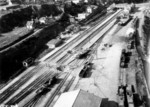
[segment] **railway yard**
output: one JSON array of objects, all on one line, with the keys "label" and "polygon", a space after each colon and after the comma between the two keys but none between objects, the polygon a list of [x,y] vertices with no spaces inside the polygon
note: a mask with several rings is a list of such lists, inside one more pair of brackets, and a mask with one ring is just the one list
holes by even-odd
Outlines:
[{"label": "railway yard", "polygon": [[[133,4],[121,4],[115,5],[117,9],[107,10],[107,13],[100,17],[96,16],[92,18],[83,25],[84,30],[81,30],[76,33],[71,35],[64,38],[65,42],[58,46],[51,49],[41,57],[35,60],[37,62],[28,66],[28,62],[24,62],[26,69],[21,73],[12,79],[0,85],[0,107],[6,106],[27,107],[55,107],[61,95],[61,94],[69,92],[80,89],[92,94],[102,99],[102,103],[99,107],[150,107],[149,85],[144,75],[142,59],[139,54],[137,50],[136,41],[137,32],[139,32],[139,36],[142,38],[143,34],[142,30],[144,11],[150,4],[148,3],[141,4],[135,4],[136,9],[134,9],[134,12],[130,12]],[[58,107],[75,107],[73,106],[66,106],[62,104]],[[127,21],[119,22],[121,18]],[[130,7],[131,8],[127,11],[126,7]],[[127,17],[131,17],[131,19],[124,19]],[[136,26],[137,22],[139,27]],[[99,106],[92,106],[97,107]]]}]

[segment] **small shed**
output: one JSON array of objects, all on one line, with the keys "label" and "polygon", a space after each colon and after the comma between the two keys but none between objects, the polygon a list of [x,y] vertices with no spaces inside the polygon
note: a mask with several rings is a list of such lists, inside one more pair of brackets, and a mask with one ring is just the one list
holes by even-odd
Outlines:
[{"label": "small shed", "polygon": [[77,18],[78,20],[82,20],[86,18],[86,13],[79,13]]},{"label": "small shed", "polygon": [[64,42],[60,39],[54,39],[50,40],[47,44],[47,46],[51,49],[53,49],[63,43]]}]

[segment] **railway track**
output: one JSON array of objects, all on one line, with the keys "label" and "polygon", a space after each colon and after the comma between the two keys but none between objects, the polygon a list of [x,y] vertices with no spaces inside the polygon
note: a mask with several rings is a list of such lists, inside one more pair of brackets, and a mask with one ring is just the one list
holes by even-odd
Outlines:
[{"label": "railway track", "polygon": [[[68,79],[71,75],[71,73],[67,73],[63,79],[62,81],[61,79],[61,81],[55,90],[56,91],[53,91],[48,99],[48,101],[45,105],[44,107],[49,107],[50,105],[53,101],[55,97],[61,93],[62,92],[60,92],[62,88]],[[38,102],[41,96],[37,96],[32,99],[22,107],[30,107],[28,106],[32,107],[35,107],[37,102]],[[65,87],[65,90],[64,88],[63,92],[69,90],[69,89],[74,81],[75,79],[75,77],[71,77],[71,78]]]},{"label": "railway track", "polygon": [[[29,87],[28,87],[29,85],[33,85],[34,82],[36,82],[41,79],[41,76],[45,75],[46,74],[47,74],[46,71],[43,72],[43,74],[39,74],[39,75],[37,75],[37,77],[33,77],[33,78],[31,78],[31,81],[29,81],[23,84],[22,86],[19,86],[19,88],[12,92],[9,92],[7,96],[5,95],[6,98],[5,99],[3,99],[3,102],[1,103],[5,104],[14,98],[15,99],[18,94],[21,94],[21,92],[23,92],[24,89],[27,89],[25,91],[27,91]],[[26,84],[27,84],[27,87]],[[23,88],[22,88],[23,87]],[[28,88],[27,88],[28,87]]]},{"label": "railway track", "polygon": [[0,104],[4,101],[15,91],[21,86],[28,80],[31,78],[34,73],[35,72],[31,72],[27,75],[25,76],[27,77],[22,78],[20,81],[16,82],[6,90],[2,93],[0,95]]},{"label": "railway track", "polygon": [[[52,57],[48,59],[48,62],[52,61],[56,62],[61,58],[62,58],[61,55],[62,54],[67,54],[67,52],[65,51],[72,50],[80,50],[78,49],[82,47],[90,40],[88,39],[93,38],[101,31],[99,30],[103,30],[111,21],[113,21],[120,12],[116,12],[118,13],[112,16],[114,17],[112,17],[108,20],[106,21],[108,22],[104,23],[100,26],[99,26],[95,29],[94,30],[94,31],[84,35],[85,36],[80,36],[74,39],[75,40],[70,43],[74,45],[72,47],[69,42],[69,46],[68,44],[64,49],[60,50],[56,53],[53,55],[52,56]],[[60,57],[60,58],[58,57],[59,55]]]},{"label": "railway track", "polygon": [[[60,84],[51,96],[48,100],[48,101],[45,105],[44,107],[49,107],[53,101],[55,97],[59,94],[59,92],[63,86],[68,77],[69,76],[66,76],[63,81],[62,80]],[[75,79],[75,77],[71,78],[71,79],[68,84],[65,88],[63,92],[64,92],[68,91],[70,87]],[[98,45],[97,44],[101,42],[102,38],[101,36],[97,41],[96,39],[96,45],[94,42],[94,44],[90,46],[90,48],[94,48],[94,49],[98,48]],[[62,63],[66,61],[67,58],[68,60],[68,57],[67,56],[63,56],[62,60],[61,58]],[[86,60],[93,60],[93,57],[89,56]],[[82,63],[87,62],[85,60],[81,60],[83,61],[79,61]],[[71,55],[72,54],[69,54],[69,58]],[[84,43],[82,46],[85,45]],[[102,34],[105,35],[105,34],[106,33]],[[26,106],[25,106],[23,107],[28,107]],[[69,73],[68,75],[70,75]]]},{"label": "railway track", "polygon": [[[97,50],[104,36],[109,31],[105,32],[105,34],[104,35],[102,35],[102,37],[99,38],[95,43],[90,46],[89,48],[92,49],[92,54],[95,54],[96,51],[94,51]],[[79,61],[83,64],[87,61],[91,62],[93,60],[93,56],[89,56],[84,60]],[[70,62],[68,63],[69,64],[73,62]],[[79,59],[76,59],[76,60],[79,60]],[[79,63],[79,62],[76,62]],[[75,61],[75,60],[74,60]],[[75,65],[76,65],[76,64]]]},{"label": "railway track", "polygon": [[69,72],[61,82],[54,92],[53,93],[46,104],[45,103],[45,107],[49,107],[49,106],[52,102],[55,97],[59,92],[60,90],[63,86],[65,82],[70,75],[70,74]]},{"label": "railway track", "polygon": [[[104,36],[108,31],[104,33],[101,37],[97,39],[95,43],[90,46],[89,48],[93,48],[91,49],[95,50],[100,46],[96,44],[100,44],[102,40],[102,39]],[[62,59],[57,62],[60,64],[61,64],[67,60],[68,60],[68,58],[72,55],[70,54],[68,55],[66,57],[66,55],[61,58]],[[88,57],[84,60],[80,60],[80,63],[84,63],[88,60],[89,61],[93,60],[93,58],[94,57],[90,56]],[[75,78],[72,78],[70,82],[69,82],[67,87],[65,88],[64,92],[68,91],[72,83],[72,80],[73,82]],[[81,42],[82,44],[83,45],[79,44],[78,45],[78,46],[73,49],[73,50],[77,49],[76,50],[79,48],[84,46],[85,44],[86,46],[87,41],[85,43]],[[48,102],[48,106],[45,107],[49,107],[50,104],[54,98],[53,98],[49,100],[51,102]],[[104,26],[105,28],[108,24],[105,26]],[[92,35],[92,37],[94,36],[96,35]],[[88,39],[89,38],[85,39],[88,40]],[[61,61],[61,63],[58,62]],[[110,21],[111,22],[113,19]],[[101,30],[100,28],[99,30]],[[95,51],[94,52],[95,54]]]},{"label": "railway track", "polygon": [[[86,38],[73,48],[72,50],[76,51],[79,50],[88,43],[90,39],[96,37],[94,36],[98,36],[96,35],[100,33],[99,32],[105,28],[112,20],[114,20],[114,19],[113,17],[111,21],[110,19],[107,24],[106,24],[100,28],[98,29]],[[65,55],[56,62],[57,63],[60,65],[64,63],[65,61],[66,63],[66,59],[67,60],[73,55],[69,53],[68,53]],[[101,36],[96,40],[97,41],[92,44],[94,45],[92,45],[89,47],[87,48],[91,48],[95,45],[94,44],[99,44],[98,43],[103,37],[112,27],[108,30]]]},{"label": "railway track", "polygon": [[[22,86],[27,82],[25,81],[27,81],[32,78],[32,77],[36,72],[35,73],[32,69],[32,71],[22,77],[21,80],[16,81],[16,82],[9,87],[6,87],[8,88],[3,91],[3,89],[0,94],[0,104],[1,104],[9,97]],[[37,69],[40,70],[43,68],[41,67],[39,68]]]},{"label": "railway track", "polygon": [[[21,41],[16,41],[16,42],[9,44],[11,45],[6,46],[2,49],[0,49],[0,53],[1,53],[8,50],[9,49],[14,47],[25,41],[34,36],[36,36],[34,35],[38,33],[43,29],[48,27],[49,26],[44,26],[46,27],[40,28],[35,29],[35,31],[33,33],[26,37],[20,40]],[[50,26],[51,26],[55,24],[56,22],[49,25]]]},{"label": "railway track", "polygon": [[7,82],[0,86],[0,90],[4,88],[6,86],[12,82],[12,81],[20,71],[22,71],[26,68],[21,68],[20,70],[16,72],[13,76],[11,76]]},{"label": "railway track", "polygon": [[79,41],[80,39],[85,38],[90,34],[94,32],[95,32],[95,30],[99,28],[106,23],[108,23],[106,22],[113,18],[119,14],[121,10],[118,11],[111,16],[107,19],[104,21],[97,24],[91,28],[85,31],[77,37],[72,40],[68,43],[66,44],[60,49],[55,52],[51,53],[50,56],[45,59],[42,60],[48,61],[52,61],[53,60],[62,53],[67,50],[68,50],[69,47],[73,44]]},{"label": "railway track", "polygon": [[[20,79],[18,79],[14,82],[15,81],[11,82],[13,81],[8,81],[10,82],[8,83],[0,89],[0,95],[1,97],[1,94],[7,92],[9,89],[10,88],[14,87],[12,85],[16,86],[18,84],[21,82],[23,82],[25,79],[26,78],[30,79],[29,78],[28,76],[30,76],[30,78],[35,74],[37,70],[41,70],[43,67],[44,66],[40,65],[39,66],[31,70],[29,71],[31,72],[24,73],[26,74],[22,76],[20,81]],[[11,83],[12,84],[10,87],[9,83]],[[2,98],[0,98],[0,99],[1,99]]]},{"label": "railway track", "polygon": [[[24,105],[22,106],[24,107],[28,107],[33,106],[37,103],[35,102],[38,102],[38,99],[39,101],[42,96],[41,94],[36,94],[31,100]],[[41,84],[43,83],[39,83],[39,85]],[[55,75],[56,74],[52,75],[55,76]],[[52,79],[52,76],[51,77]]]},{"label": "railway track", "polygon": [[[109,14],[106,13],[106,16],[104,16],[101,15],[105,15],[105,13],[101,13],[103,14],[98,14],[94,17],[85,23],[85,25],[89,24],[98,19],[98,18],[102,16],[103,17],[101,19],[101,20],[96,21],[96,22],[104,20],[105,19],[111,15],[113,13],[107,13]],[[95,22],[94,22],[94,23],[95,23]]]},{"label": "railway track", "polygon": [[[41,77],[38,78],[27,87],[20,92],[19,94],[14,97],[12,97],[14,98],[10,100],[5,104],[10,105],[17,104],[27,96],[40,86],[40,84],[42,84],[49,79],[46,78],[49,78],[55,75],[54,72],[50,73],[47,72],[47,73],[42,74]],[[50,99],[50,102],[47,104],[45,105],[49,105],[50,103],[51,102],[52,102],[56,95],[58,95],[59,92],[70,75],[70,74],[69,72],[61,82],[55,91],[52,95]],[[38,93],[36,96],[32,98],[29,102],[24,105],[23,107],[27,107],[31,106],[29,107],[35,107],[33,106],[37,103],[41,96],[38,96]],[[68,83],[65,89],[63,90],[66,91],[70,89],[68,88],[70,88],[72,84],[75,79],[75,77],[72,77],[70,81]]]},{"label": "railway track", "polygon": [[[80,40],[79,39],[80,39],[85,35],[87,34],[85,33],[88,33],[92,30],[99,25],[100,22],[104,21],[104,18],[104,17],[96,22],[99,23],[97,24],[93,27],[89,29],[83,33],[81,34],[79,38],[74,38],[76,39],[75,41]],[[75,40],[72,41],[68,43],[70,44],[65,45],[65,47],[62,47],[64,48],[58,51],[57,52],[58,55],[62,53],[62,52],[68,48],[68,46],[69,46],[73,43],[71,42],[75,42],[73,41]],[[45,59],[50,60],[57,58],[55,57],[57,57],[56,52],[55,54],[53,54],[49,57]],[[60,59],[59,59],[58,63],[60,60],[61,62],[61,59],[66,58],[68,58],[70,55],[67,57],[68,56],[64,56]],[[107,14],[107,16],[105,18],[106,19],[111,15],[113,14],[111,13]],[[91,35],[92,35],[92,34],[91,33]],[[53,58],[52,59],[52,57],[53,57]]]},{"label": "railway track", "polygon": [[[44,77],[48,78],[46,74],[47,73],[43,73],[39,78],[39,80],[37,79],[38,82],[34,81],[26,88],[21,91],[16,95],[9,100],[6,99],[11,96],[14,91],[18,91],[16,90],[21,86],[34,75],[36,70],[40,71],[43,67],[44,66],[39,66],[41,67],[38,67],[31,72],[30,72],[23,76],[23,77],[20,82],[19,80],[5,90],[0,93],[0,104],[4,102],[4,100],[6,104],[12,104],[20,102],[21,100],[31,93],[32,93],[33,90],[41,84],[43,84],[45,80]],[[64,50],[68,50],[69,47],[73,44],[79,40],[84,39],[81,42],[74,47],[72,47],[76,50],[81,47],[83,47],[86,43],[91,35],[91,37],[94,37],[96,35],[95,30],[95,28],[97,32],[107,26],[109,24],[103,23],[100,27],[99,24],[95,25],[94,27],[78,36],[78,37],[74,39],[59,50],[51,55],[45,60],[49,62],[53,60],[57,57],[61,55],[61,52],[62,54]],[[50,100],[46,103],[46,107],[48,107],[51,103],[55,97],[59,92],[63,86],[68,77],[65,77],[61,82],[57,89],[55,91],[49,99]],[[70,82],[69,82],[67,87],[66,85],[65,91],[67,91],[71,85],[74,80],[73,77]],[[112,16],[107,23],[111,22],[115,17],[116,16],[121,12],[119,10],[119,12]],[[64,57],[61,61],[61,63],[65,62],[68,58],[68,56],[62,56]],[[29,101],[32,103],[34,102],[35,104],[35,100],[32,102],[33,101]],[[87,36],[87,32],[89,34],[90,32],[90,36],[88,34]],[[69,73],[68,75],[70,75]],[[32,86],[33,84],[33,88]],[[26,107],[28,107],[27,105]],[[95,35],[94,34],[95,32]],[[82,42],[83,41],[85,42]],[[5,101],[6,100],[8,101]]]},{"label": "railway track", "polygon": [[71,78],[71,79],[68,84],[64,90],[64,92],[67,92],[69,90],[75,79],[75,77]]},{"label": "railway track", "polygon": [[22,90],[19,94],[14,97],[13,96],[13,100],[12,98],[9,102],[7,102],[8,105],[12,105],[16,103],[18,103],[24,98],[28,95],[35,90],[39,88],[40,84],[45,84],[43,83],[57,74],[54,74],[54,72],[48,72],[43,74],[40,76],[40,77],[35,80],[34,79],[34,83],[33,81],[29,86]]}]

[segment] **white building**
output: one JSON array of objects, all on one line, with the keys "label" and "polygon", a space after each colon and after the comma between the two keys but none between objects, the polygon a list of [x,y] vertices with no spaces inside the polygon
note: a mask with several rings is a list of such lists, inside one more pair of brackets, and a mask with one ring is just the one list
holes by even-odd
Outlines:
[{"label": "white building", "polygon": [[89,93],[83,90],[82,90],[78,89],[80,90],[76,90],[74,91],[68,92],[61,94],[59,98],[55,104],[54,107],[101,107],[102,98],[99,97],[94,95],[94,94]]}]

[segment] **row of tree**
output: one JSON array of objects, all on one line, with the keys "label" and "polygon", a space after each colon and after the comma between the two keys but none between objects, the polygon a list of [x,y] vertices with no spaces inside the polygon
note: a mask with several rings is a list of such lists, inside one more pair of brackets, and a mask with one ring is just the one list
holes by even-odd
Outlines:
[{"label": "row of tree", "polygon": [[148,1],[149,0],[113,0],[113,2],[118,3],[140,3]]},{"label": "row of tree", "polygon": [[14,27],[18,27],[25,26],[27,22],[28,21],[37,17],[39,18],[45,16],[56,16],[60,14],[62,12],[55,6],[57,5],[52,4],[54,5],[50,5],[44,4],[45,5],[41,5],[41,7],[39,9],[35,6],[31,6],[24,8],[16,10],[10,13],[5,15],[0,18],[0,29],[1,33],[6,32],[8,32],[14,29]]}]

